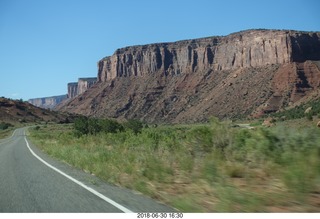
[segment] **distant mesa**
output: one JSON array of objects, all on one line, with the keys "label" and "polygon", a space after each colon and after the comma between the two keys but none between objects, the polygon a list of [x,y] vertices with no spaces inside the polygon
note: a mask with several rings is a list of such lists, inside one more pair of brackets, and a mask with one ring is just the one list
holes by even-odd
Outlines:
[{"label": "distant mesa", "polygon": [[91,77],[89,78],[80,78],[79,77],[78,82],[74,82],[70,83],[67,84],[68,94],[56,96],[48,97],[37,98],[29,99],[28,102],[35,106],[47,109],[53,109],[58,105],[69,99],[71,99],[83,93],[91,87],[97,82],[97,78],[95,77]]},{"label": "distant mesa", "polygon": [[37,98],[29,99],[28,102],[33,105],[39,107],[47,109],[53,109],[56,105],[60,103],[67,98],[67,95],[58,95],[60,96],[55,96],[47,97]]}]

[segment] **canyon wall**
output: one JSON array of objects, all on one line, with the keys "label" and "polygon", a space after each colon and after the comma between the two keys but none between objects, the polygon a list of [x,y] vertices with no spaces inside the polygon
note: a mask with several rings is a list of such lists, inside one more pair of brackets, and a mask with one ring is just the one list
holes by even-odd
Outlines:
[{"label": "canyon wall", "polygon": [[76,82],[72,82],[67,84],[68,96],[69,100],[71,98],[73,98],[78,95],[78,83]]},{"label": "canyon wall", "polygon": [[79,78],[77,82],[68,83],[68,98],[73,98],[80,94],[84,93],[87,90],[91,87],[97,82],[97,78],[95,77],[91,77],[93,78]]},{"label": "canyon wall", "polygon": [[293,31],[269,30],[250,30],[236,33],[223,37],[211,37],[191,40],[187,40],[170,43],[161,43],[139,46],[135,46],[119,49],[111,56],[104,58],[98,62],[98,81],[106,81],[118,77],[137,76],[141,76],[158,73],[166,75],[176,75],[193,72],[201,72],[209,69],[214,70],[234,70],[240,68],[260,67],[272,64],[283,64],[296,61],[315,60],[319,60],[320,40],[320,32],[316,33]]},{"label": "canyon wall", "polygon": [[97,81],[97,78],[96,77],[92,78],[79,78],[78,81],[78,90],[77,88],[78,94],[82,94],[83,93],[88,89],[94,85]]}]

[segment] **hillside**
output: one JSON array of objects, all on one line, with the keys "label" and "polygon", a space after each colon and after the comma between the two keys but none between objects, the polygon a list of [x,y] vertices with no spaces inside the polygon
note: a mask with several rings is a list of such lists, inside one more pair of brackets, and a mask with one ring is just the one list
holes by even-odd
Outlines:
[{"label": "hillside", "polygon": [[14,124],[23,123],[27,123],[50,122],[57,122],[62,123],[67,122],[72,120],[74,116],[66,113],[60,113],[40,108],[33,105],[27,102],[16,100],[9,99],[2,97],[0,99],[0,122]]},{"label": "hillside", "polygon": [[318,97],[320,82],[320,32],[306,32],[283,30],[248,30],[224,36],[181,41],[170,43],[161,43],[128,47],[119,49],[111,56],[106,57],[98,62],[98,82],[84,93],[59,106],[59,110],[100,117],[127,118],[141,119],[147,122],[166,123],[197,122],[207,121],[211,116],[234,118],[249,116],[260,116],[264,114],[274,112],[307,99]]}]

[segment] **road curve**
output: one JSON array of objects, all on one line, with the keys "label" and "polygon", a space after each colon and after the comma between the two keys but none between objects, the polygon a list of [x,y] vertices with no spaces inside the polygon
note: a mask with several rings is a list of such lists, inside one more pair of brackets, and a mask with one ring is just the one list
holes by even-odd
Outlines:
[{"label": "road curve", "polygon": [[175,210],[149,198],[126,189],[110,185],[91,175],[55,160],[42,153],[28,141],[25,134],[26,128],[16,129],[10,138],[0,140],[0,212],[72,212],[77,213],[86,212],[112,213],[123,212],[127,213],[140,212],[175,212]]}]

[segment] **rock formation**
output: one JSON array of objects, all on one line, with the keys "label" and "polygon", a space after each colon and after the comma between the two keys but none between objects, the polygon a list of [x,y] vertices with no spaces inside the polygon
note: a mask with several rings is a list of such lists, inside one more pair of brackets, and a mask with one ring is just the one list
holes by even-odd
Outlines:
[{"label": "rock formation", "polygon": [[306,32],[283,30],[249,30],[236,33],[223,37],[212,37],[168,43],[161,43],[139,46],[135,46],[118,49],[112,56],[106,57],[98,62],[98,83],[89,90],[60,107],[61,110],[69,111],[89,115],[105,117],[142,119],[148,122],[193,122],[206,121],[210,116],[226,117],[230,118],[251,115],[256,116],[266,113],[273,112],[302,100],[320,88],[320,32]]},{"label": "rock formation", "polygon": [[33,105],[39,107],[47,109],[52,109],[57,105],[67,98],[67,95],[61,95],[59,96],[45,97],[41,98],[37,98],[29,99],[28,102]]},{"label": "rock formation", "polygon": [[97,80],[96,76],[95,78],[79,78],[78,81],[78,90],[77,88],[78,94],[82,94],[83,93],[88,89],[94,85],[97,81]]},{"label": "rock formation", "polygon": [[69,100],[71,98],[73,98],[78,95],[78,83],[76,82],[72,82],[67,84],[68,90],[68,96]]},{"label": "rock formation", "polygon": [[320,56],[319,52],[320,48],[320,33],[314,33],[291,31],[250,30],[231,34],[225,37],[213,37],[191,40],[180,41],[173,43],[162,43],[139,46],[127,47],[122,49],[118,49],[112,56],[104,58],[98,62],[98,80],[103,82],[117,77],[136,76],[141,76],[158,73],[168,75],[176,75],[194,72],[201,72],[209,69],[215,71],[220,70],[235,70],[239,68],[262,67],[271,64],[283,64],[291,62],[301,62],[307,60],[319,60]]},{"label": "rock formation", "polygon": [[80,94],[84,93],[87,90],[91,87],[97,82],[97,78],[95,77],[91,78],[79,78],[77,82],[68,83],[68,98],[73,98]]}]

